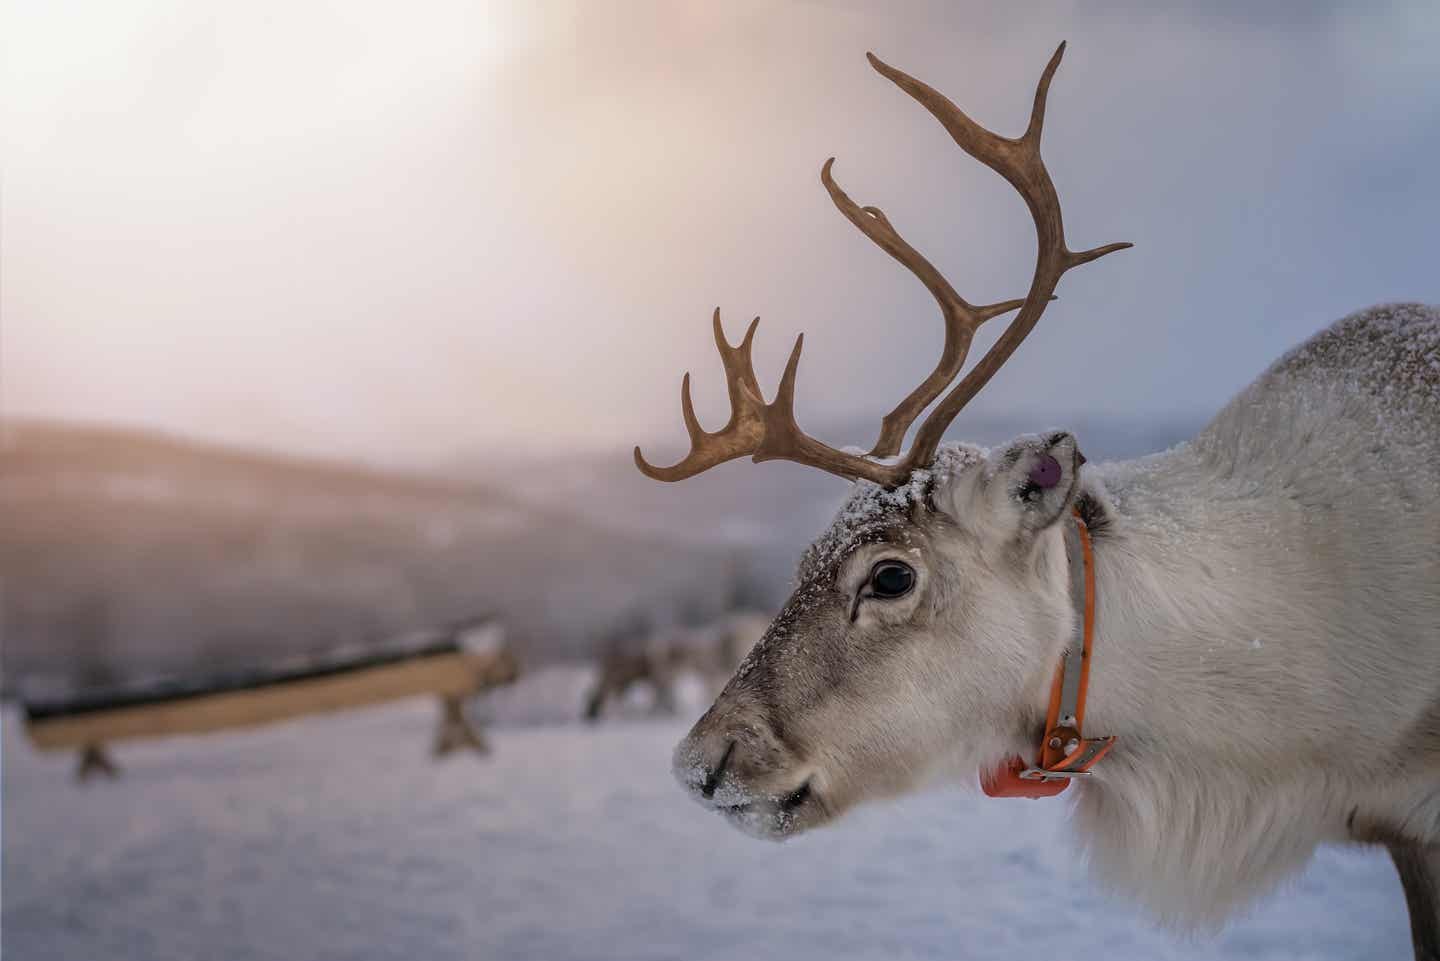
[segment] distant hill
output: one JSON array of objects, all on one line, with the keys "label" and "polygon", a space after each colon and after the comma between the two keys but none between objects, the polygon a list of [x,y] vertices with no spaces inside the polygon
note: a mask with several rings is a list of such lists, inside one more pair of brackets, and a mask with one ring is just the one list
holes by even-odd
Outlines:
[{"label": "distant hill", "polygon": [[727,599],[736,562],[733,553],[664,537],[663,533],[629,534],[535,500],[521,501],[486,483],[373,470],[337,463],[256,453],[144,432],[44,422],[11,422],[0,433],[0,624],[6,688],[26,679],[92,683],[149,672],[268,658],[376,639],[493,610],[504,616],[525,659],[540,662],[585,654],[593,640],[642,605],[659,610],[719,611]]}]

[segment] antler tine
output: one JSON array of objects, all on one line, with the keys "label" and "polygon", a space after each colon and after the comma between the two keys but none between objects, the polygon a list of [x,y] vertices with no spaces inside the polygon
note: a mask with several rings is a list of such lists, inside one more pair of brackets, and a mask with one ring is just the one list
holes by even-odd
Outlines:
[{"label": "antler tine", "polygon": [[838,450],[805,434],[796,421],[794,413],[794,392],[799,360],[803,347],[804,333],[798,335],[789,357],[774,400],[764,407],[765,429],[764,437],[753,458],[757,462],[775,459],[783,459],[815,467],[853,480],[863,478],[885,486],[893,486],[902,480],[894,465],[882,465],[866,457]]},{"label": "antler tine", "polygon": [[1021,194],[1034,220],[1037,236],[1037,260],[1032,282],[1019,313],[978,364],[947,394],[923,422],[912,447],[902,462],[911,468],[932,462],[945,430],[968,401],[988,382],[1033,328],[1050,301],[1056,285],[1067,270],[1129,246],[1129,242],[1112,244],[1077,253],[1066,248],[1061,210],[1056,190],[1039,152],[1049,87],[1066,47],[1062,42],[1050,59],[1038,82],[1029,124],[1020,139],[1005,138],[981,126],[941,93],[867,53],[870,64],[933,114],[965,152],[1000,174]]},{"label": "antler tine", "polygon": [[757,315],[751,322],[739,345],[731,347],[726,340],[718,306],[714,312],[712,320],[714,338],[726,373],[728,391],[732,408],[732,417],[725,430],[735,425],[737,414],[747,404],[763,404],[763,399],[753,367],[752,353],[753,341],[760,319]]},{"label": "antler tine", "polygon": [[645,460],[638,444],[634,450],[635,463],[642,472],[653,479],[667,481],[682,480],[729,460],[752,453],[764,433],[763,410],[764,404],[754,372],[751,356],[753,337],[760,321],[758,317],[753,320],[739,345],[731,347],[725,337],[718,307],[713,317],[715,342],[724,366],[732,414],[725,426],[716,432],[706,432],[695,415],[690,389],[690,375],[687,371],[682,380],[681,403],[683,416],[691,444],[691,451],[677,464],[667,467],[653,466]]},{"label": "antler tine", "polygon": [[868,238],[917,277],[933,295],[944,317],[945,333],[941,355],[933,371],[883,419],[880,436],[868,457],[887,457],[898,453],[906,433],[919,414],[937,398],[963,367],[975,330],[986,320],[1021,307],[1025,301],[1018,299],[982,306],[971,305],[959,295],[934,265],[901,237],[880,208],[872,206],[859,207],[835,181],[831,172],[834,160],[832,156],[822,167],[821,180],[838,210]]},{"label": "antler tine", "polygon": [[749,454],[756,461],[783,459],[807,464],[850,479],[864,478],[887,486],[895,482],[895,469],[833,448],[805,435],[794,418],[794,393],[799,359],[803,345],[803,334],[797,337],[773,402],[765,403],[752,367],[751,349],[759,318],[754,319],[739,345],[733,347],[726,341],[717,308],[714,317],[715,341],[725,369],[732,414],[724,427],[714,432],[705,432],[694,412],[688,371],[682,380],[682,413],[691,443],[691,450],[678,464],[660,468],[646,461],[638,445],[634,450],[635,465],[647,476],[661,481],[676,481],[691,477],[721,463]]}]

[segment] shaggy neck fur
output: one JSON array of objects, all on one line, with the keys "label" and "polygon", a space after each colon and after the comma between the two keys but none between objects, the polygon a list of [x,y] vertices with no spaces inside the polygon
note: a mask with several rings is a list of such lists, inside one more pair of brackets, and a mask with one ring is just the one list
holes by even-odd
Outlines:
[{"label": "shaggy neck fur", "polygon": [[1113,492],[1093,482],[1088,492],[1104,508],[1108,522],[1096,539],[1097,629],[1086,732],[1119,735],[1118,747],[1077,790],[1077,835],[1099,878],[1174,924],[1214,923],[1305,863],[1320,839],[1316,826],[1337,821],[1305,768],[1282,756],[1292,737],[1273,738],[1271,728],[1287,723],[1281,705],[1295,701],[1293,666],[1270,630],[1242,614],[1278,594],[1268,565],[1254,561],[1252,539],[1236,533],[1279,526],[1273,507],[1245,497],[1217,504],[1207,484],[1194,483],[1194,456],[1182,450],[1139,464],[1118,465],[1100,473]]},{"label": "shaggy neck fur", "polygon": [[1104,513],[1095,542],[1098,624],[1085,730],[1091,735],[1117,734],[1120,744],[1075,791],[1078,838],[1100,880],[1141,902],[1159,917],[1182,926],[1213,924],[1305,865],[1318,843],[1358,836],[1356,821],[1434,839],[1440,806],[1422,771],[1407,779],[1404,759],[1415,746],[1399,735],[1434,714],[1435,653],[1385,662],[1363,640],[1382,636],[1403,597],[1347,597],[1347,569],[1364,561],[1335,548],[1334,509],[1321,512],[1285,490],[1231,474],[1198,442],[1152,458],[1099,468],[1086,479],[1086,493]]}]

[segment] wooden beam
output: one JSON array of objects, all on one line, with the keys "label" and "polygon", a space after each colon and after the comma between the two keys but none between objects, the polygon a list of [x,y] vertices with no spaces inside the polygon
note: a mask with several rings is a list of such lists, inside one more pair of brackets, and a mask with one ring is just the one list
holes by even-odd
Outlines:
[{"label": "wooden beam", "polygon": [[129,739],[195,734],[258,725],[312,714],[347,709],[423,694],[460,697],[479,691],[484,670],[490,658],[462,653],[446,653],[314,678],[271,683],[247,689],[189,696],[167,701],[27,721],[27,732],[38,749],[51,750]]}]

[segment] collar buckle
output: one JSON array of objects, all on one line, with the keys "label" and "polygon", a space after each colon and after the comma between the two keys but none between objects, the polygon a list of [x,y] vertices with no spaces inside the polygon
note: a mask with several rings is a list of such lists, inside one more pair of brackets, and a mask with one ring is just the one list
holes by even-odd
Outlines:
[{"label": "collar buckle", "polygon": [[1023,780],[1036,780],[1044,782],[1057,781],[1064,781],[1076,777],[1092,777],[1092,772],[1087,770],[1067,771],[1052,771],[1040,768],[1026,767],[1016,775]]}]

